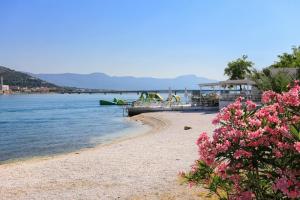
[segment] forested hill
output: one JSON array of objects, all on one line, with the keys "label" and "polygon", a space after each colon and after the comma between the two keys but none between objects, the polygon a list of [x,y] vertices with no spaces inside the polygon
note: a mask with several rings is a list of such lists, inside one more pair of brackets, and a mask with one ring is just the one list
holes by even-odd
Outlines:
[{"label": "forested hill", "polygon": [[4,84],[6,84],[12,86],[26,87],[30,88],[39,87],[44,87],[59,88],[59,86],[57,86],[54,84],[47,82],[35,77],[33,77],[25,73],[17,71],[1,66],[0,67],[0,77],[2,76],[4,80]]}]

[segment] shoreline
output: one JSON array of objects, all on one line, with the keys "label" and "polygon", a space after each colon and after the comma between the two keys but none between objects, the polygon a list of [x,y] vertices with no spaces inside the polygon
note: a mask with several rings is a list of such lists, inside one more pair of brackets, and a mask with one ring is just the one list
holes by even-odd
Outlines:
[{"label": "shoreline", "polygon": [[[127,120],[132,122],[133,123],[137,123],[135,128],[131,128],[131,129],[126,131],[126,133],[119,132],[113,133],[119,135],[117,136],[109,139],[92,147],[87,147],[72,151],[68,152],[65,152],[54,154],[37,156],[20,158],[18,159],[14,159],[2,162],[0,162],[0,170],[2,166],[8,165],[12,165],[20,163],[29,162],[40,162],[38,161],[53,159],[57,157],[66,156],[74,154],[82,153],[86,151],[90,151],[94,149],[102,148],[117,143],[135,138],[140,137],[147,134],[152,134],[156,129],[156,131],[168,125],[164,122],[153,117],[149,117],[141,115],[137,115],[137,116],[130,117],[129,116]],[[142,131],[142,133],[141,133],[137,131]],[[121,133],[120,135],[117,134]]]},{"label": "shoreline", "polygon": [[[70,153],[38,159],[17,162],[0,165],[0,174],[1,178],[0,187],[0,199],[120,199],[133,199],[137,200],[144,199],[199,199],[199,194],[204,190],[200,188],[190,189],[185,185],[180,185],[178,181],[178,172],[184,170],[188,170],[195,159],[197,159],[197,149],[195,142],[201,131],[212,132],[213,128],[210,123],[215,114],[199,113],[163,112],[165,113],[148,113],[130,118],[130,120],[136,120],[148,125],[152,128],[146,132],[115,140],[108,144],[100,144],[93,148],[85,149]],[[186,131],[182,128],[187,125],[193,128]]]}]

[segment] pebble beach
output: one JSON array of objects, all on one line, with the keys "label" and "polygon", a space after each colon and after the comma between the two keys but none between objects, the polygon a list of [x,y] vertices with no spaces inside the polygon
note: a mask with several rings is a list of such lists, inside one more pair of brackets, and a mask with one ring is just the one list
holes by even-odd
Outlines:
[{"label": "pebble beach", "polygon": [[[74,152],[56,156],[36,158],[17,162],[0,165],[0,199],[27,199],[111,199],[201,199],[200,195],[204,190],[200,188],[194,188],[190,189],[187,185],[181,185],[178,176],[178,172],[183,170],[188,170],[190,166],[197,158],[197,147],[195,143],[199,135],[203,130],[211,134],[214,128],[211,122],[215,115],[214,113],[193,113],[171,112],[159,112],[142,114],[131,118],[131,120],[139,121],[151,127],[151,129],[141,134],[124,137],[116,140],[108,144],[100,145],[94,148],[81,150]],[[192,128],[186,131],[183,126],[188,126]]]}]

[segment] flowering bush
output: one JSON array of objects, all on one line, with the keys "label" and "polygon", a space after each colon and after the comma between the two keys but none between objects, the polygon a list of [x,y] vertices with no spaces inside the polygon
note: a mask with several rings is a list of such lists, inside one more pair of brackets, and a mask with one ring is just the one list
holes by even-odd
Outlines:
[{"label": "flowering bush", "polygon": [[199,158],[192,167],[190,172],[181,174],[190,185],[202,185],[209,189],[210,192],[218,195],[220,199],[232,199],[236,200],[241,199],[245,200],[250,199],[293,199],[300,198],[300,99],[300,85],[296,82],[288,92],[280,94],[270,91],[265,92],[262,96],[262,106],[258,107],[255,103],[238,98],[234,103],[222,109],[212,123],[218,125],[211,139],[206,133],[202,133],[197,141],[199,152]]}]

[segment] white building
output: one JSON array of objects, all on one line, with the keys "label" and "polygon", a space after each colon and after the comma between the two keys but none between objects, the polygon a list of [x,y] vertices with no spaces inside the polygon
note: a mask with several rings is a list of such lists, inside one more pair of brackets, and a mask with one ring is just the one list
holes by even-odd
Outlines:
[{"label": "white building", "polygon": [[0,90],[4,92],[5,91],[9,91],[9,85],[0,85]]},{"label": "white building", "polygon": [[[261,94],[255,86],[255,82],[247,79],[241,80],[232,80],[222,81],[214,83],[199,84],[200,88],[199,94],[192,96],[192,102],[194,98],[194,104],[198,106],[211,107],[217,107],[221,109],[229,104],[234,102],[239,96],[243,97],[247,100],[251,100],[259,104],[261,100]],[[214,88],[208,93],[204,88],[210,88]]]},{"label": "white building", "polygon": [[3,82],[3,78],[1,75],[1,79],[0,90],[1,93],[8,92],[10,90],[9,85],[4,85]]}]

